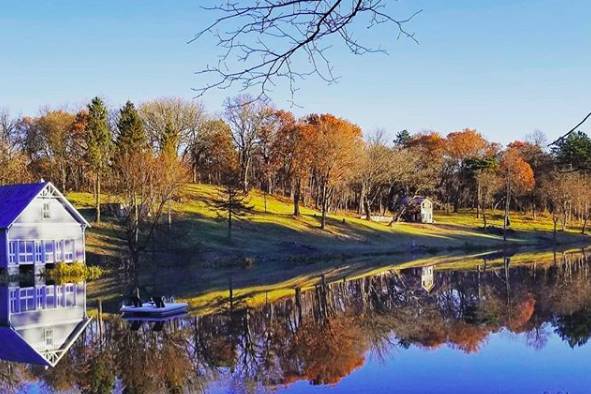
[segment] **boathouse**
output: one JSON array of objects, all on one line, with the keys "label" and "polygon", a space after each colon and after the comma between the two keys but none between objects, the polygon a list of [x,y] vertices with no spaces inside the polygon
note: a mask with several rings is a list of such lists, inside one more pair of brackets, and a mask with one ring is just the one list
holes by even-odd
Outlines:
[{"label": "boathouse", "polygon": [[38,273],[48,264],[52,265],[61,262],[85,262],[85,229],[90,225],[79,212],[72,206],[58,189],[49,182],[43,182],[28,184],[19,184],[0,186],[0,269],[5,270],[12,274],[19,272],[21,268],[26,267]]}]

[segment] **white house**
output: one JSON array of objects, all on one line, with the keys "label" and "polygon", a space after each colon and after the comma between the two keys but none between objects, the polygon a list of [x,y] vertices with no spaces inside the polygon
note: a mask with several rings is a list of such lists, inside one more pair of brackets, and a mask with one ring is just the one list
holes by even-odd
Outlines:
[{"label": "white house", "polygon": [[433,202],[428,198],[420,196],[416,196],[411,198],[405,198],[402,203],[406,207],[406,211],[404,215],[404,219],[410,222],[427,223],[434,223],[433,214]]},{"label": "white house", "polygon": [[32,184],[23,184],[0,186],[0,269],[4,269],[11,273],[18,273],[20,267],[29,266],[37,273],[48,264],[54,264],[60,262],[85,262],[85,229],[90,225],[83,217],[50,182],[40,182]]}]

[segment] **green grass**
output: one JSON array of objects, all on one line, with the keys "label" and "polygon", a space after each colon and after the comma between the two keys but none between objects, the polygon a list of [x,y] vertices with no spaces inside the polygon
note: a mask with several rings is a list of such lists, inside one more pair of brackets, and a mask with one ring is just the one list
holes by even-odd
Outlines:
[{"label": "green grass", "polygon": [[[302,207],[300,218],[292,216],[292,203],[288,198],[267,196],[267,213],[264,209],[264,198],[260,191],[252,191],[247,199],[253,210],[235,223],[232,240],[228,239],[224,213],[216,210],[214,203],[219,194],[218,187],[202,184],[190,184],[185,187],[182,200],[174,204],[174,227],[169,235],[162,233],[163,239],[167,237],[166,245],[184,252],[191,261],[214,261],[219,264],[228,261],[242,261],[246,258],[254,258],[255,264],[274,258],[284,258],[304,259],[312,256],[329,257],[347,256],[365,253],[391,253],[413,251],[437,254],[452,250],[474,251],[494,248],[503,244],[502,237],[497,233],[482,231],[482,220],[476,218],[474,212],[467,209],[453,215],[435,211],[436,224],[397,223],[390,227],[383,223],[369,222],[350,212],[330,213],[326,230],[319,229],[320,213],[308,207]],[[509,245],[526,245],[547,244],[552,241],[552,223],[549,217],[541,215],[536,221],[529,215],[513,212]],[[94,225],[88,232],[88,251],[97,255],[118,255],[125,245],[121,229],[116,222],[107,220],[102,224]],[[92,219],[93,197],[88,193],[71,193],[67,196],[73,204],[81,209],[88,218]],[[580,229],[576,227],[559,233],[558,243],[585,242],[588,238],[579,234]],[[498,210],[495,216],[488,212],[488,225],[502,228],[502,215]],[[111,197],[105,196],[102,201],[115,201]]]}]

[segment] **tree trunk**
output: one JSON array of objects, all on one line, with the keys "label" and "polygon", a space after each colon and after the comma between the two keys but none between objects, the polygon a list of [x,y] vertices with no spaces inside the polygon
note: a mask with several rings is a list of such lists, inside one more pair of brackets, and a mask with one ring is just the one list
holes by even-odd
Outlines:
[{"label": "tree trunk", "polygon": [[556,244],[557,241],[557,228],[558,216],[555,214],[554,213],[552,218],[553,222],[553,239]]},{"label": "tree trunk", "polygon": [[369,201],[366,199],[364,199],[364,210],[366,218],[367,221],[371,221],[371,211]]},{"label": "tree trunk", "polygon": [[101,223],[101,206],[100,208],[101,200],[101,179],[100,175],[96,174],[95,185],[95,190],[96,194],[95,198],[96,216],[96,223]]},{"label": "tree trunk", "polygon": [[67,177],[66,172],[66,168],[63,168],[61,172],[62,172],[62,177],[61,184],[62,182],[61,188],[61,190],[65,195],[66,191],[66,179]]},{"label": "tree trunk", "polygon": [[476,210],[476,216],[477,220],[480,216],[481,200],[481,187],[480,180],[478,177],[477,181],[477,185]]},{"label": "tree trunk", "polygon": [[250,167],[250,157],[244,159],[243,178],[243,191],[246,192],[248,191],[248,185],[249,187],[248,180],[248,175]]},{"label": "tree trunk", "polygon": [[295,185],[293,193],[293,200],[294,208],[293,215],[297,217],[301,216],[300,215],[300,208],[301,188],[301,181],[299,178],[295,181]]},{"label": "tree trunk", "polygon": [[232,237],[232,204],[233,204],[231,195],[229,195],[228,203],[228,238],[231,239]]},{"label": "tree trunk", "polygon": [[134,236],[133,234],[134,240],[134,249],[137,249],[137,247],[139,243],[139,208],[136,200],[136,196],[134,195],[133,201],[134,209]]},{"label": "tree trunk", "polygon": [[327,193],[327,187],[325,182],[323,182],[321,194],[321,223],[320,227],[323,231],[324,230],[326,225],[327,202],[328,198]]},{"label": "tree trunk", "polygon": [[510,184],[510,175],[507,180],[506,191],[505,211],[504,213],[503,234],[503,240],[506,241],[507,239],[507,229],[509,225],[509,216],[510,200],[511,196],[510,195],[511,191]]}]

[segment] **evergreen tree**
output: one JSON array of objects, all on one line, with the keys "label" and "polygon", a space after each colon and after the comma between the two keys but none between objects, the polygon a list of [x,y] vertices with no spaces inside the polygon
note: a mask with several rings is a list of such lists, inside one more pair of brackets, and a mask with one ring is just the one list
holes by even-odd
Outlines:
[{"label": "evergreen tree", "polygon": [[571,133],[567,138],[560,140],[560,141],[551,149],[560,165],[572,167],[572,169],[589,171],[591,168],[591,138],[581,131]]},{"label": "evergreen tree", "polygon": [[406,147],[408,143],[412,140],[412,136],[408,130],[404,129],[404,130],[398,132],[395,137],[394,142],[394,144],[398,147]]},{"label": "evergreen tree", "polygon": [[144,150],[147,146],[147,136],[141,119],[133,103],[128,101],[121,109],[117,126],[119,132],[117,140],[117,151],[118,155],[126,153],[140,151]]},{"label": "evergreen tree", "polygon": [[111,157],[112,145],[112,134],[108,122],[108,112],[104,103],[99,97],[95,97],[88,106],[87,141],[87,159],[95,174],[95,192],[96,214],[96,222],[100,224],[100,197],[102,176],[108,165]]},{"label": "evergreen tree", "polygon": [[178,134],[174,128],[173,124],[169,121],[168,121],[162,134],[160,144],[161,154],[171,157],[176,158],[177,154],[177,148],[179,140]]}]

